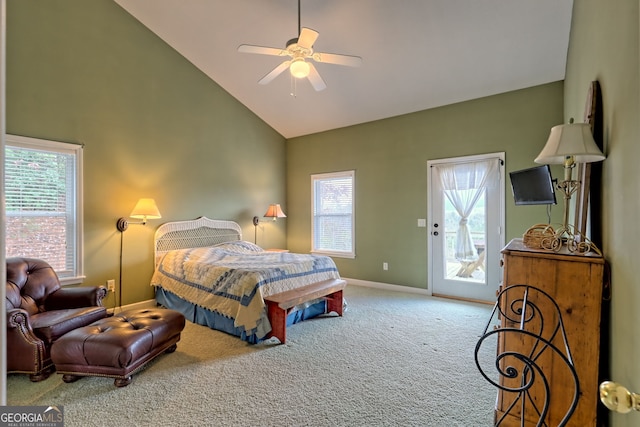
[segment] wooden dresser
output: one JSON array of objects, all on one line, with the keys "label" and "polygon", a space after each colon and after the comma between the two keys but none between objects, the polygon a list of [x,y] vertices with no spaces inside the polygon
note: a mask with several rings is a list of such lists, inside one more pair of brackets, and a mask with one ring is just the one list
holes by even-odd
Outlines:
[{"label": "wooden dresser", "polygon": [[[601,311],[602,306],[604,261],[603,257],[594,253],[583,255],[562,251],[558,253],[528,248],[522,243],[522,239],[514,239],[502,250],[504,273],[501,289],[518,285],[529,285],[544,291],[557,303],[578,378],[580,391],[577,407],[567,425],[583,427],[596,426],[597,421]],[[548,376],[551,404],[545,425],[557,426],[571,404],[573,396],[569,383],[573,377],[569,377],[566,368],[561,368],[562,358],[551,352],[535,361]],[[543,406],[545,395],[544,386],[533,387],[530,398],[523,399],[509,411],[509,405],[514,401],[512,392],[500,391],[496,403],[496,422],[505,412],[509,412],[500,425],[505,426],[536,425],[538,418],[532,404]],[[498,337],[498,353],[516,351],[529,352],[532,344],[531,337],[504,334]],[[550,300],[536,300],[534,295],[531,302],[539,306],[540,316],[548,324],[558,323],[558,311]],[[500,319],[500,328],[518,328],[518,324],[503,315]],[[564,351],[564,342],[558,333],[551,343]],[[516,379],[500,379],[501,384],[514,386]],[[524,415],[525,423],[521,424],[522,401],[524,401]],[[503,301],[502,306],[508,307],[513,301]],[[503,298],[511,298],[506,291]],[[508,364],[505,359],[502,367]]]}]

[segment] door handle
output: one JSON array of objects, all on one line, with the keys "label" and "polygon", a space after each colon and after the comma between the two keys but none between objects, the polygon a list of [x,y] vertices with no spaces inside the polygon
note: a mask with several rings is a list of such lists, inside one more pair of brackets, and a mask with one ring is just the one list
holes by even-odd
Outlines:
[{"label": "door handle", "polygon": [[604,381],[599,387],[601,401],[609,410],[621,413],[629,413],[631,410],[640,411],[640,395],[631,392],[623,386],[617,383],[609,381]]}]

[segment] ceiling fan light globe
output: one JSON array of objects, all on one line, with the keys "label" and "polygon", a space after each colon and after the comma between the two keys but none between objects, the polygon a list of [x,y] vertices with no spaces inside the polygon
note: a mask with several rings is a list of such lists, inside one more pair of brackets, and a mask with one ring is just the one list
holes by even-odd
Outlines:
[{"label": "ceiling fan light globe", "polygon": [[310,68],[308,63],[302,59],[298,59],[293,61],[290,66],[290,72],[293,77],[298,78],[306,78],[309,74]]}]

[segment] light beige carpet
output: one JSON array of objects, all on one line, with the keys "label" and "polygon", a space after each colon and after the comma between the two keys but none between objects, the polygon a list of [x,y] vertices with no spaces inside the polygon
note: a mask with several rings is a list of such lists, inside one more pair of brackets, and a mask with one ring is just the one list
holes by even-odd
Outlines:
[{"label": "light beige carpet", "polygon": [[[475,345],[490,315],[490,306],[352,286],[346,289],[347,310],[343,317],[318,318],[289,327],[286,345],[263,344],[251,346],[234,337],[188,322],[175,353],[162,355],[135,376],[129,387],[115,388],[110,378],[87,377],[70,384],[63,383],[58,373],[41,383],[31,383],[25,375],[9,374],[7,391],[9,405],[63,405],[65,414],[65,426],[424,426],[492,426],[496,390],[479,374],[474,361]],[[489,364],[492,354],[489,350],[484,357]]]}]

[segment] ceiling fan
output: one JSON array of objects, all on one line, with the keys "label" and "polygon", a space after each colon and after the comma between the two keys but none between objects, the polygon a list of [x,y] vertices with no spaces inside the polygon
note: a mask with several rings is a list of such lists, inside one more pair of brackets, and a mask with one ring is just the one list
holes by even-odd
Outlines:
[{"label": "ceiling fan", "polygon": [[301,28],[300,21],[300,0],[298,0],[298,37],[287,41],[285,49],[243,44],[238,47],[238,52],[280,56],[287,56],[291,57],[280,64],[258,81],[259,84],[266,85],[288,68],[291,76],[300,79],[307,78],[316,91],[320,91],[326,88],[326,84],[310,60],[321,63],[325,63],[356,67],[361,65],[362,61],[361,57],[348,55],[314,52],[313,45],[319,36],[318,32],[308,28]]}]

